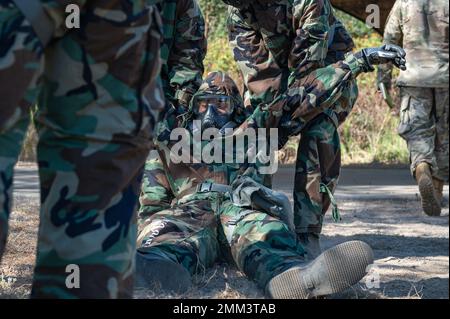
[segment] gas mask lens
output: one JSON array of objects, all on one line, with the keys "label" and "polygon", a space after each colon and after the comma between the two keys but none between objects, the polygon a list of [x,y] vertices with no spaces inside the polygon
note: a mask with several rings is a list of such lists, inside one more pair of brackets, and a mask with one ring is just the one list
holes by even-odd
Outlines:
[{"label": "gas mask lens", "polygon": [[233,112],[233,108],[230,97],[225,95],[208,95],[206,96],[197,97],[194,102],[194,106],[193,110],[196,115],[201,115],[207,112],[209,107],[213,107],[217,114],[222,115],[231,115]]}]

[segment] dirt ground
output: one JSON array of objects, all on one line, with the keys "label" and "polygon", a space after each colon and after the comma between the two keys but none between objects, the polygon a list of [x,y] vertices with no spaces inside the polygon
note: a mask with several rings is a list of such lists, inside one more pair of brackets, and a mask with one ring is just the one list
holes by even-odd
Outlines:
[{"label": "dirt ground", "polygon": [[[338,196],[343,221],[335,224],[327,215],[323,232],[322,247],[325,249],[348,240],[362,240],[368,243],[374,250],[376,262],[369,275],[357,285],[345,292],[329,298],[350,298],[355,299],[378,298],[407,298],[422,299],[449,298],[449,209],[445,207],[442,218],[432,218],[424,215],[421,211],[419,198],[409,196],[406,200],[399,197],[392,197],[388,200],[366,197],[343,198]],[[10,234],[6,253],[0,266],[0,298],[27,298],[30,292],[38,224],[38,198],[33,196],[21,196],[19,191],[15,197],[15,204],[11,220]],[[232,267],[224,264],[219,264],[195,278],[195,288],[182,296],[155,295],[147,291],[136,291],[135,298],[240,298],[264,298],[262,292],[251,282],[245,279],[243,275]]]}]

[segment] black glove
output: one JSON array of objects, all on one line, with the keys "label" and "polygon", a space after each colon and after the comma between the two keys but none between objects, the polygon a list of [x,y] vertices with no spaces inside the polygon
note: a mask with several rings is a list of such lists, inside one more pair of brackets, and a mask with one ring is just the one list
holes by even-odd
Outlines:
[{"label": "black glove", "polygon": [[400,47],[395,45],[387,44],[377,48],[368,48],[364,49],[356,54],[356,58],[363,58],[365,62],[366,68],[365,72],[371,72],[375,70],[374,65],[386,64],[391,62],[398,68],[404,71],[406,70],[406,52]]}]

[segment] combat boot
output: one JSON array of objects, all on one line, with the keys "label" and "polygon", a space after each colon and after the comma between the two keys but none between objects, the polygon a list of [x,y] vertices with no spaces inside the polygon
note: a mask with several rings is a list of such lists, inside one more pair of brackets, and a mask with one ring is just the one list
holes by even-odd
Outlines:
[{"label": "combat boot", "polygon": [[136,259],[135,287],[152,291],[156,293],[166,293],[179,295],[188,292],[192,287],[192,279],[190,273],[183,266],[178,263],[174,262],[168,258],[151,253],[146,254],[137,251]]},{"label": "combat boot", "polygon": [[329,295],[343,291],[359,282],[367,273],[369,269],[369,265],[373,264],[373,251],[366,243],[359,241],[351,241],[332,248],[326,251],[313,261],[305,264],[299,264],[276,276],[270,280],[266,287],[266,293],[269,298],[278,299],[304,299],[320,297]]},{"label": "combat boot", "polygon": [[301,233],[297,235],[297,237],[299,242],[303,247],[306,253],[306,259],[310,261],[311,261],[317,258],[322,252],[320,244],[320,237],[318,234],[310,233]]},{"label": "combat boot", "polygon": [[416,178],[421,196],[423,211],[429,216],[441,216],[441,204],[438,198],[437,192],[435,191],[435,187],[433,183],[433,176],[432,178],[430,167],[428,163],[422,163],[417,166],[416,171]]}]

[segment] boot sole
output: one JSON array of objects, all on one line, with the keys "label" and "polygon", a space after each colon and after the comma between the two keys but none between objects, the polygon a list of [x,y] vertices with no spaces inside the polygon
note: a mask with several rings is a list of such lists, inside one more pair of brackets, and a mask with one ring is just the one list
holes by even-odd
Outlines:
[{"label": "boot sole", "polygon": [[136,258],[136,267],[135,284],[136,288],[148,289],[156,293],[167,293],[180,295],[189,291],[192,287],[192,281],[190,273],[181,265],[168,260],[152,259],[147,259],[137,253]]},{"label": "boot sole", "polygon": [[373,254],[372,250],[366,243],[358,241],[352,241],[337,246],[326,251],[310,264],[304,267],[295,267],[273,278],[267,286],[266,291],[269,297],[276,299],[305,299],[325,296],[340,292],[351,287],[360,281],[367,273],[369,265],[373,264]]},{"label": "boot sole", "polygon": [[438,200],[435,194],[435,190],[434,185],[431,179],[423,176],[418,183],[421,196],[422,206],[423,210],[428,216],[437,217],[441,215],[442,211],[441,204]]}]

